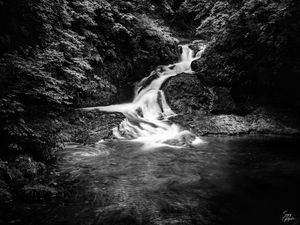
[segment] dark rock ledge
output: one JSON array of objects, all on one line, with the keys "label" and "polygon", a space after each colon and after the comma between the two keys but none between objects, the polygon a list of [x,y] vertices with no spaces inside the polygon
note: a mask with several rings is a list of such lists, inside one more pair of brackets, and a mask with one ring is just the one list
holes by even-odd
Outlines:
[{"label": "dark rock ledge", "polygon": [[168,80],[163,87],[168,102],[171,107],[178,115],[171,120],[182,125],[193,132],[198,135],[230,135],[253,134],[297,135],[300,135],[299,124],[299,119],[297,113],[292,110],[275,108],[264,106],[241,106],[235,103],[228,88],[220,86],[212,86],[208,87],[202,84],[195,74],[185,74],[183,73]]}]

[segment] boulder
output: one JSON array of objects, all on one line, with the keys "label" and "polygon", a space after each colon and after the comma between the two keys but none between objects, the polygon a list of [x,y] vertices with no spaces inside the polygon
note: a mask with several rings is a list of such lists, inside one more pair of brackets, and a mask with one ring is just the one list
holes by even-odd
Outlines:
[{"label": "boulder", "polygon": [[163,86],[162,89],[165,93],[166,98],[168,103],[173,110],[177,113],[190,113],[196,110],[207,110],[210,104],[211,95],[210,90],[203,86],[203,85],[197,77],[196,75],[183,73],[178,75],[167,80]]},{"label": "boulder", "polygon": [[55,188],[39,184],[35,184],[37,185],[28,185],[24,186],[20,193],[24,199],[31,201],[36,201],[45,200],[54,197],[58,194],[58,192]]},{"label": "boulder", "polygon": [[21,156],[15,160],[14,166],[16,170],[20,171],[23,177],[33,179],[31,178],[36,178],[40,175],[41,175],[45,172],[46,168],[45,164],[42,164],[44,163],[34,161],[31,157],[27,156]]},{"label": "boulder", "polygon": [[[254,134],[260,134],[287,135],[295,135],[300,136],[300,131],[297,127],[290,124],[286,121],[282,121],[281,119],[284,115],[280,113],[273,113],[265,109],[258,109],[247,115],[242,116],[231,114],[212,115],[212,114],[199,113],[197,112],[192,115],[188,114],[183,114],[179,115],[172,119],[172,121],[182,125],[187,129],[191,130],[195,134],[199,136],[210,135],[231,135]],[[293,118],[288,119],[292,121],[295,119]]]}]

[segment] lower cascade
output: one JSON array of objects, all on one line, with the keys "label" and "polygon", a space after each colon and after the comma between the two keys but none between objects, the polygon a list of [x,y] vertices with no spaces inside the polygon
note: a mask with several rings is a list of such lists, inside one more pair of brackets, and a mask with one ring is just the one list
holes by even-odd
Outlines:
[{"label": "lower cascade", "polygon": [[84,108],[84,110],[92,110],[96,109],[101,111],[112,112],[121,112],[126,118],[121,123],[121,124],[113,129],[113,133],[116,138],[126,140],[130,140],[136,142],[140,142],[144,144],[144,149],[154,148],[164,146],[175,147],[179,148],[186,145],[196,145],[202,143],[202,140],[189,131],[182,128],[178,125],[170,121],[169,118],[176,115],[168,105],[163,91],[160,89],[163,83],[169,78],[177,75],[181,73],[192,73],[191,64],[193,60],[200,58],[205,48],[204,44],[196,54],[187,44],[184,45],[180,45],[182,52],[178,63],[163,66],[159,66],[148,76],[144,78],[136,85],[134,98],[131,103],[118,104],[106,106]]}]

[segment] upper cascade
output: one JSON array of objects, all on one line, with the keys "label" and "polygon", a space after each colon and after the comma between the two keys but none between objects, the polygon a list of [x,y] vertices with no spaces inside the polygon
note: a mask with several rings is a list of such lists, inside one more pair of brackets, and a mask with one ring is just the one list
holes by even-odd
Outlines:
[{"label": "upper cascade", "polygon": [[191,66],[192,61],[201,57],[201,55],[205,49],[205,45],[204,44],[196,54],[187,44],[183,45],[180,45],[182,52],[178,63],[163,66],[159,66],[146,77],[136,84],[134,100],[130,103],[119,104],[107,106],[84,108],[84,110],[89,110],[96,109],[108,112],[119,112],[125,115],[126,119],[121,122],[121,124],[113,129],[113,134],[119,139],[129,140],[144,143],[144,149],[153,148],[163,146],[180,147],[188,144],[193,145],[201,143],[202,141],[189,131],[183,129],[178,125],[168,120],[168,118],[176,115],[168,105],[163,91],[160,89],[163,83],[169,78],[177,75],[181,73],[193,73]]}]

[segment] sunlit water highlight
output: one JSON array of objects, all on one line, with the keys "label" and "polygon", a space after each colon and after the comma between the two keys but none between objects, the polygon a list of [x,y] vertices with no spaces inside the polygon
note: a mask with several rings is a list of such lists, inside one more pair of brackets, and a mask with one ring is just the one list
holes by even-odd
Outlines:
[{"label": "sunlit water highlight", "polygon": [[96,109],[108,112],[120,112],[124,114],[126,118],[119,126],[113,129],[113,133],[118,139],[129,140],[136,142],[144,143],[142,149],[149,149],[166,146],[178,148],[188,145],[194,146],[203,143],[201,139],[193,134],[189,131],[185,130],[178,125],[168,120],[168,118],[176,115],[168,105],[163,91],[160,89],[163,83],[169,78],[177,75],[181,73],[192,73],[191,66],[192,61],[199,58],[205,49],[205,45],[196,53],[187,45],[179,45],[182,51],[179,62],[174,64],[163,66],[159,66],[156,70],[152,71],[150,75],[142,79],[135,87],[135,95],[133,101],[130,103],[119,104],[115,105],[84,108],[84,110],[92,110]]}]

